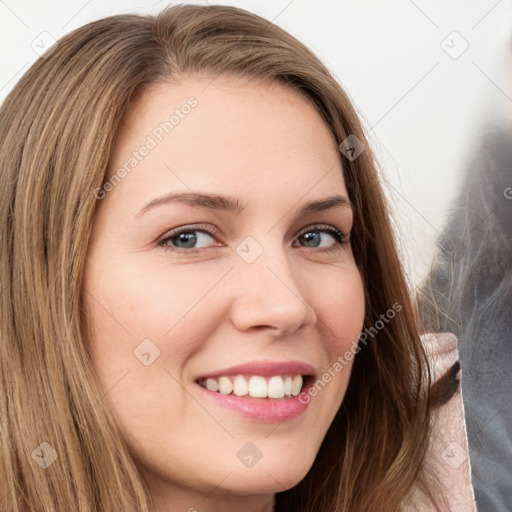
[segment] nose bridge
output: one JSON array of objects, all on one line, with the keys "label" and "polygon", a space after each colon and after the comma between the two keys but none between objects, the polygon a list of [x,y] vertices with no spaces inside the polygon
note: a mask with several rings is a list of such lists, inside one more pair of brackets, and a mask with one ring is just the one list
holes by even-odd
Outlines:
[{"label": "nose bridge", "polygon": [[304,324],[316,321],[315,312],[307,302],[307,297],[297,281],[297,274],[293,272],[289,256],[278,237],[273,237],[267,234],[263,243],[250,236],[243,240],[236,248],[237,252],[235,278],[239,284],[236,289],[236,300],[233,313],[233,322],[242,330],[255,326],[269,326],[280,329],[282,333],[293,332]]}]

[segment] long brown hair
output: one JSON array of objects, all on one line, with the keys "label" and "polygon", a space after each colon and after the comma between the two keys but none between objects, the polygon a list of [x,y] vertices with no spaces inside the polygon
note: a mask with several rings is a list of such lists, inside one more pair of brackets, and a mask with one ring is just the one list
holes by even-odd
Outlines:
[{"label": "long brown hair", "polygon": [[[0,109],[0,178],[4,191],[0,206],[2,299],[0,323],[1,491],[0,511],[20,512],[29,510],[99,512],[151,511],[151,498],[123,439],[96,379],[88,352],[82,305],[84,261],[98,203],[94,191],[102,186],[119,123],[135,95],[150,83],[170,82],[184,72],[213,77],[225,73],[277,81],[301,92],[316,108],[339,143],[353,134],[367,147],[355,160],[340,154],[347,191],[354,205],[353,250],[366,290],[365,332],[369,333],[355,359],[348,390],[310,471],[298,485],[276,495],[276,511],[397,512],[403,509],[413,488],[421,481],[422,466],[428,441],[430,374],[415,319],[415,314],[395,245],[388,212],[372,153],[355,111],[345,92],[315,55],[288,33],[261,17],[235,7],[182,5],[169,8],[155,16],[120,15],[94,21],[68,34],[30,68],[13,89]],[[43,471],[35,459],[44,455],[59,457]],[[400,309],[384,326],[382,317],[395,303]]]}]

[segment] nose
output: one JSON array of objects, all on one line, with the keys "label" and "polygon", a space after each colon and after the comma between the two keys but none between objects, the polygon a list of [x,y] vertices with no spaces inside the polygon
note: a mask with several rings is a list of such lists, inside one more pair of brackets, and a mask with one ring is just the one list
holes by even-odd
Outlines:
[{"label": "nose", "polygon": [[255,261],[249,263],[242,258],[236,259],[235,270],[233,277],[236,283],[234,291],[235,299],[232,304],[231,319],[236,328],[243,332],[255,328],[267,327],[274,330],[274,336],[283,336],[292,334],[299,329],[316,323],[317,319],[316,313],[307,301],[307,279],[300,280],[300,271],[292,269],[293,262],[290,262],[283,248],[275,248],[265,247],[263,251]]}]

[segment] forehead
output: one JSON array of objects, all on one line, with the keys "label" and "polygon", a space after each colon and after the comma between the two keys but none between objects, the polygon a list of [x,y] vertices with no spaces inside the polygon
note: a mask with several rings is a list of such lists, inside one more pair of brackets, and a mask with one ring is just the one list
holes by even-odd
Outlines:
[{"label": "forehead", "polygon": [[[303,194],[314,188],[320,193],[346,193],[337,142],[326,124],[314,107],[302,94],[280,83],[229,76],[182,76],[178,82],[153,84],[138,94],[121,122],[109,166],[109,177],[132,160],[129,179],[133,187],[143,190],[149,186],[163,186],[164,182],[172,187],[218,191],[236,194],[242,188],[247,195],[252,191],[262,193],[262,183],[269,195],[273,188],[289,194]],[[134,153],[139,153],[144,146],[148,147],[144,157],[134,161]]]}]

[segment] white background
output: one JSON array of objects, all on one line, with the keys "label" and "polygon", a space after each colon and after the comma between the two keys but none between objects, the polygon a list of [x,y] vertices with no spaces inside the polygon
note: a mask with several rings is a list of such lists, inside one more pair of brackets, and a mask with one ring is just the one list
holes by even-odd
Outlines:
[{"label": "white background", "polygon": [[[272,20],[305,43],[322,59],[348,92],[363,120],[380,163],[383,177],[401,235],[404,258],[412,284],[418,284],[426,274],[435,252],[435,241],[446,220],[459,188],[465,164],[486,123],[493,119],[512,123],[512,94],[510,84],[512,65],[512,0],[450,0],[380,0],[308,1],[304,0],[262,1],[241,0],[208,3],[220,3],[242,7]],[[89,21],[111,15],[131,12],[155,14],[170,2],[115,0],[104,2],[97,0],[47,0],[43,2],[6,0],[0,2],[0,102],[4,99],[16,82],[38,56],[33,48],[44,31],[56,39]],[[204,0],[190,3],[207,4]]]}]

